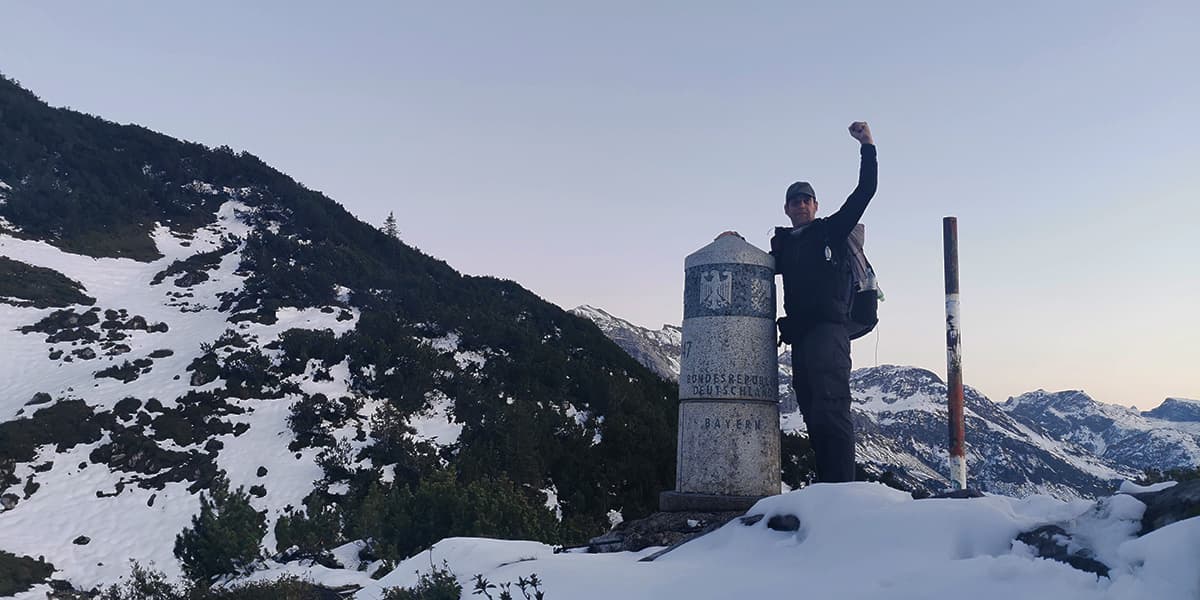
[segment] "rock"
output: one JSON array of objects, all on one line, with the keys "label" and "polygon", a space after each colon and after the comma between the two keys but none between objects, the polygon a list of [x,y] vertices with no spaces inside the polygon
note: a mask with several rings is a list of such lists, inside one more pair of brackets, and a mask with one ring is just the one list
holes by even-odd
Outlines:
[{"label": "rock", "polygon": [[248,493],[251,495],[260,498],[267,496],[267,491],[264,486],[260,485],[250,486]]},{"label": "rock", "polygon": [[673,547],[718,528],[741,514],[740,512],[658,512],[641,519],[622,522],[607,533],[592,539],[585,546],[589,552],[639,551],[652,546],[666,546]]},{"label": "rock", "polygon": [[764,515],[760,514],[750,515],[744,516],[739,519],[740,524],[747,526],[751,526],[761,521]]},{"label": "rock", "polygon": [[208,373],[203,370],[197,369],[192,375],[190,379],[190,386],[202,386],[216,379],[217,375],[216,373]]},{"label": "rock", "polygon": [[158,359],[168,357],[174,354],[173,350],[169,349],[160,349],[152,351],[148,356],[153,359]]},{"label": "rock", "polygon": [[0,496],[0,509],[6,510],[12,510],[19,503],[19,497],[12,493],[8,493]]},{"label": "rock", "polygon": [[1107,577],[1109,569],[1106,565],[1093,558],[1090,550],[1081,547],[1072,552],[1073,539],[1063,528],[1056,525],[1046,525],[1033,530],[1019,534],[1016,540],[1028,545],[1033,548],[1039,557],[1046,558],[1065,563],[1077,569]]},{"label": "rock", "polygon": [[39,392],[34,394],[32,398],[27,402],[26,401],[25,406],[30,406],[44,404],[48,403],[52,401],[52,397],[47,393],[43,392]]},{"label": "rock", "polygon": [[1147,507],[1143,515],[1140,536],[1178,521],[1194,517],[1200,516],[1200,479],[1181,482],[1174,486],[1155,492],[1140,493],[1131,495],[1146,504]]},{"label": "rock", "polygon": [[95,358],[96,354],[95,350],[90,347],[83,347],[85,348],[74,350],[71,354],[83,360],[90,360]]},{"label": "rock", "polygon": [[777,531],[795,531],[799,530],[800,524],[800,520],[794,515],[787,514],[783,515],[773,515],[768,521],[767,528]]},{"label": "rock", "polygon": [[90,538],[86,536],[81,535],[74,539],[72,543],[76,545],[86,545],[90,543]]},{"label": "rock", "polygon": [[174,280],[174,285],[178,287],[185,288],[192,287],[209,279],[209,276],[204,271],[192,271],[194,272],[189,272]]},{"label": "rock", "polygon": [[927,497],[933,499],[963,499],[980,498],[984,496],[981,491],[969,488],[967,489],[954,489],[941,492]]},{"label": "rock", "polygon": [[268,474],[268,470],[263,466],[259,466],[257,470],[257,477],[263,477]]}]

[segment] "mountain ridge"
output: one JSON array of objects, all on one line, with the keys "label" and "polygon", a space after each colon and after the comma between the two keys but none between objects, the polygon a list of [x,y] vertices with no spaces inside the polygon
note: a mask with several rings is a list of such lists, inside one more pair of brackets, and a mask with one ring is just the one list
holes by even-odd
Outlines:
[{"label": "mountain ridge", "polygon": [[[1037,410],[1021,411],[1013,408],[1043,392],[1032,392],[1001,405],[969,386],[964,386],[968,437],[967,441],[972,485],[1006,494],[1046,493],[1066,497],[1099,495],[1112,491],[1119,480],[1136,478],[1148,470],[1200,465],[1200,453],[1191,449],[1200,439],[1200,426],[1190,431],[1191,401],[1176,399],[1162,403],[1179,421],[1148,419],[1131,409],[1098,403],[1081,391],[1055,393],[1061,403],[1074,402],[1072,412],[1114,413],[1134,422],[1135,428],[1111,435],[1123,439],[1124,456],[1105,455],[1098,446],[1087,444],[1099,434],[1083,427],[1083,419],[1069,426],[1053,427],[1036,417]],[[884,365],[855,369],[851,378],[853,416],[858,432],[858,454],[861,464],[878,473],[890,472],[910,486],[937,489],[949,487],[945,465],[946,390],[944,381],[935,372],[917,367]],[[638,338],[650,330],[635,326],[621,328],[624,321],[598,308],[585,306],[572,310],[582,316],[602,315],[607,324],[600,328],[635,357],[664,352],[669,355],[650,358],[660,365],[678,359],[680,334],[678,327],[668,326],[656,333],[653,342]],[[784,431],[803,432],[803,422],[796,410],[790,386],[790,355],[785,346],[779,360],[781,409]],[[1138,444],[1148,444],[1156,449],[1142,451]],[[668,336],[672,344],[661,343]]]}]

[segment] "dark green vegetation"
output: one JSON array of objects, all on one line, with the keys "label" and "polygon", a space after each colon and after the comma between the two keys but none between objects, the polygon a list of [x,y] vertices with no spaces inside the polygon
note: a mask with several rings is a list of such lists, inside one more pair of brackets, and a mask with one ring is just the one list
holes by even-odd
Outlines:
[{"label": "dark green vegetation", "polygon": [[1145,486],[1167,481],[1174,481],[1179,482],[1200,479],[1200,466],[1193,468],[1179,468],[1163,470],[1150,469],[1145,472],[1144,476],[1134,483]]},{"label": "dark green vegetation", "polygon": [[781,437],[780,453],[781,457],[781,480],[794,490],[811,484],[815,479],[815,458],[808,436],[790,432],[782,432]]},{"label": "dark green vegetation", "polygon": [[[281,538],[315,555],[347,539],[370,539],[376,557],[395,561],[447,535],[499,535],[574,544],[607,530],[609,510],[620,510],[628,520],[656,510],[658,492],[673,488],[677,388],[647,370],[604,336],[595,325],[546,302],[514,282],[487,277],[469,277],[353,217],[338,204],[273,169],[252,154],[182,142],[144,129],[48,106],[9,80],[0,81],[0,177],[10,186],[0,213],[26,236],[47,241],[74,253],[152,260],[159,256],[149,235],[156,221],[184,234],[215,221],[216,208],[233,196],[249,208],[243,218],[259,226],[245,240],[226,239],[224,248],[167,266],[161,279],[184,285],[202,280],[224,252],[242,244],[241,272],[249,277],[241,291],[221,297],[233,329],[239,321],[274,322],[279,307],[325,307],[336,320],[359,317],[355,330],[338,338],[328,332],[292,331],[274,347],[284,355],[275,363],[258,347],[228,334],[208,345],[186,374],[193,386],[223,379],[223,388],[179,400],[180,410],[137,412],[137,421],[154,418],[156,435],[203,443],[187,426],[203,426],[205,435],[229,427],[219,417],[232,399],[278,398],[301,391],[286,379],[304,373],[317,360],[319,377],[343,362],[349,367],[353,399],[305,395],[292,412],[295,448],[320,447],[326,484],[347,483],[349,492],[334,496],[319,489],[282,525]],[[136,425],[114,428],[130,432],[112,441],[155,462],[119,465],[121,469],[161,468],[175,475],[194,471],[198,489],[212,478],[210,454],[192,454],[197,467],[151,450]],[[442,448],[413,439],[408,419],[443,398],[464,428],[456,443]],[[98,319],[98,312],[62,314],[43,326],[67,342],[100,335],[81,321]],[[461,349],[479,353],[487,362],[461,363],[423,341],[454,334]],[[366,447],[357,452],[333,440],[332,427],[354,426]],[[104,374],[127,380],[144,369],[132,361]],[[562,513],[561,522],[544,506],[549,485],[554,485]],[[365,398],[377,404],[370,423],[357,414]],[[196,573],[230,567],[235,562],[219,562]],[[340,300],[337,286],[351,289],[348,301]],[[127,456],[114,447],[107,459]],[[395,477],[381,484],[385,470]]]},{"label": "dark green vegetation", "polygon": [[0,296],[18,298],[37,308],[62,307],[78,304],[92,305],[96,300],[84,294],[82,285],[53,270],[26,264],[0,255]]},{"label": "dark green vegetation", "polygon": [[55,569],[52,565],[27,557],[19,557],[7,552],[0,550],[0,597],[12,596],[48,579]]},{"label": "dark green vegetation", "polygon": [[419,574],[418,582],[413,588],[393,588],[386,590],[382,600],[459,600],[463,589],[447,566],[444,562],[442,567],[435,567],[428,573]]},{"label": "dark green vegetation", "polygon": [[176,537],[174,553],[181,563],[185,573],[194,581],[208,581],[219,575],[239,571],[245,568],[260,556],[259,544],[266,530],[264,516],[256,511],[250,504],[249,495],[241,488],[231,492],[224,477],[216,477],[208,494],[201,493],[201,509],[199,514],[193,517],[191,526],[185,529]]},{"label": "dark green vegetation", "polygon": [[[473,595],[482,595],[489,600],[517,600],[517,596],[512,591],[515,582],[505,582],[498,585],[490,582],[481,575],[476,575],[474,583]],[[531,574],[528,578],[519,577],[515,585],[519,593],[524,600],[544,600],[545,594],[540,588],[541,582],[536,574]]]},{"label": "dark green vegetation", "polygon": [[[80,400],[61,401],[38,410],[31,416],[0,423],[0,473],[5,463],[33,461],[37,447],[46,444],[55,444],[60,452],[79,444],[96,442],[101,436],[101,427],[93,418],[93,410]],[[0,478],[0,492],[5,483]]]},{"label": "dark green vegetation", "polygon": [[[247,583],[218,587],[187,581],[172,584],[163,573],[133,563],[130,575],[119,584],[113,585],[101,592],[96,600],[325,600],[348,597],[358,587],[329,588],[290,576],[267,582]],[[418,583],[410,588],[389,588],[384,591],[383,600],[459,600],[462,589],[447,564],[419,576]],[[0,594],[4,591],[3,571],[0,571]],[[5,555],[0,551],[0,570],[4,566]]]},{"label": "dark green vegetation", "polygon": [[286,576],[275,581],[239,584],[227,587],[215,587],[191,582],[171,583],[163,573],[145,568],[135,563],[129,577],[120,584],[111,586],[98,595],[98,600],[314,600],[326,600],[345,597],[340,593],[346,590],[323,587],[291,576]]},{"label": "dark green vegetation", "polygon": [[164,270],[157,273],[151,281],[152,285],[160,284],[166,277],[181,276],[174,282],[181,287],[188,287],[204,281],[208,279],[207,271],[216,269],[224,256],[236,250],[238,243],[232,239],[226,239],[219,249],[208,252],[202,252],[182,260],[177,260]]}]

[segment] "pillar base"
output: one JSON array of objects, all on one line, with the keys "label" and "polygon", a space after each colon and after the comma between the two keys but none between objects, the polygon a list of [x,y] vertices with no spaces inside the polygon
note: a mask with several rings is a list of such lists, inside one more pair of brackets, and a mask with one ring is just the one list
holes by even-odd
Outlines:
[{"label": "pillar base", "polygon": [[671,491],[660,492],[660,510],[664,512],[679,512],[686,511],[705,512],[746,511],[765,496],[732,496]]}]

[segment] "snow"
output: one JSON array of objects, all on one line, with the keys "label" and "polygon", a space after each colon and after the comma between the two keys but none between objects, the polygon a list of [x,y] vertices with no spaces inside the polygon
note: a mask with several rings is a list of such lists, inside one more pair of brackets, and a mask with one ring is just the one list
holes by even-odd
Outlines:
[{"label": "snow", "polygon": [[539,491],[546,495],[545,507],[549,510],[554,513],[557,520],[562,521],[562,512],[558,497],[557,487],[552,484],[551,485]]},{"label": "snow", "polygon": [[610,527],[614,528],[621,523],[624,522],[624,517],[621,511],[616,509],[613,509],[608,511],[606,516],[610,524]]},{"label": "snow", "polygon": [[[215,437],[225,445],[216,460],[218,467],[226,471],[232,489],[262,485],[267,489],[267,495],[261,498],[251,496],[251,504],[260,511],[266,511],[267,532],[263,544],[270,552],[275,550],[274,524],[287,506],[302,507],[305,498],[324,474],[316,462],[320,448],[305,448],[295,453],[289,452],[286,445],[295,438],[286,421],[295,397],[278,400],[236,401],[244,407],[253,406],[253,410],[235,417],[231,423],[245,422],[251,425],[250,429],[240,436],[229,434]],[[267,468],[267,473],[262,477],[256,476],[259,466]]]},{"label": "snow", "polygon": [[1178,483],[1174,481],[1167,481],[1145,486],[1140,485],[1127,481],[1123,481],[1120,486],[1118,492],[1128,494],[1135,494],[1160,491],[1172,487]]},{"label": "snow", "polygon": [[[161,490],[148,490],[128,484],[120,494],[98,499],[96,493],[113,494],[123,474],[112,474],[105,465],[89,464],[88,455],[93,449],[107,442],[107,437],[93,444],[80,445],[59,454],[49,446],[43,447],[38,461],[54,461],[53,469],[36,477],[41,486],[29,499],[22,500],[14,510],[0,514],[0,536],[4,550],[19,555],[44,556],[61,572],[70,573],[70,580],[88,585],[115,580],[129,571],[128,559],[135,559],[144,564],[152,563],[170,576],[180,576],[181,572],[172,554],[171,543],[161,543],[163,531],[177,532],[189,525],[192,515],[199,511],[199,500],[186,490],[188,482],[169,483]],[[92,539],[88,545],[76,545],[71,542],[81,535]],[[159,538],[159,544],[145,544],[145,538]],[[156,498],[153,507],[147,506],[152,496]],[[88,463],[86,468],[77,469],[81,463]]]},{"label": "snow", "polygon": [[455,332],[450,332],[441,337],[421,339],[422,343],[427,344],[440,353],[453,353],[453,358],[461,369],[466,370],[472,366],[481,370],[487,362],[487,357],[479,351],[467,350],[460,350],[461,335]]},{"label": "snow", "polygon": [[[223,234],[244,236],[250,229],[236,217],[246,207],[233,201],[222,204],[216,224],[198,231],[191,241],[175,237],[165,227],[157,227],[152,236],[164,258],[147,264],[124,258],[94,258],[65,252],[44,242],[23,240],[0,234],[0,254],[22,262],[53,269],[84,285],[85,293],[97,299],[95,306],[104,309],[126,309],[129,315],[143,315],[149,323],[166,322],[171,329],[164,333],[129,330],[123,343],[131,347],[130,353],[113,357],[97,352],[99,358],[68,363],[48,360],[45,334],[5,335],[6,362],[0,365],[0,419],[9,420],[35,392],[48,392],[54,398],[65,394],[68,388],[87,391],[88,404],[108,409],[123,397],[158,398],[167,406],[190,389],[187,381],[171,379],[201,353],[198,345],[230,327],[226,314],[211,310],[182,313],[165,294],[178,289],[165,283],[155,287],[149,284],[154,275],[179,259],[218,248]],[[241,288],[245,278],[235,273],[241,255],[236,251],[224,257],[217,270],[211,271],[209,280],[193,287],[189,305],[210,308],[220,305],[218,293]],[[94,379],[94,371],[143,356],[159,348],[173,349],[175,355],[156,360],[152,371],[127,384],[108,378]],[[58,309],[37,309],[0,305],[0,331],[11,332],[39,320]],[[340,329],[352,328],[355,320],[338,323],[329,315],[320,315]],[[297,322],[292,318],[291,327],[312,326],[315,321]],[[276,325],[270,335],[276,335],[288,325]],[[56,344],[57,348],[70,350],[69,344]],[[281,323],[289,314],[281,310]],[[77,313],[90,309],[79,305]]]},{"label": "snow", "polygon": [[[750,527],[733,521],[709,535],[697,538],[650,562],[639,561],[662,548],[612,554],[554,553],[554,548],[536,542],[452,537],[405,561],[379,582],[361,575],[356,600],[377,600],[387,587],[416,585],[418,574],[448,564],[469,598],[475,573],[498,585],[537,573],[547,597],[580,600],[608,600],[614,598],[685,598],[691,600],[731,598],[791,599],[802,589],[804,597],[880,600],[952,597],[968,592],[973,600],[1010,600],[1014,598],[1067,598],[1085,600],[1191,599],[1200,594],[1200,517],[1178,522],[1140,538],[1133,537],[1144,504],[1123,494],[1092,503],[1080,500],[1065,502],[1041,495],[1022,499],[994,496],[965,500],[941,499],[913,500],[909,495],[876,483],[818,484],[760,501],[747,513],[765,516]],[[1110,577],[1100,577],[1052,560],[1036,557],[1030,547],[1014,540],[1017,534],[1049,523],[1065,523],[1068,531],[1111,567]],[[795,532],[778,532],[766,527],[771,515],[797,515],[802,526]],[[323,580],[317,567],[309,570],[314,579]]]},{"label": "snow", "polygon": [[[224,256],[207,280],[188,288],[186,301],[174,295],[182,290],[168,282],[150,285],[155,275],[177,261],[222,247],[224,238],[244,239],[254,228],[244,217],[254,210],[234,199],[220,205],[215,222],[188,235],[177,235],[159,224],[150,234],[163,258],[148,263],[120,258],[95,258],[66,252],[49,244],[0,234],[0,255],[29,264],[49,268],[79,282],[101,311],[125,309],[129,318],[139,314],[150,324],[167,323],[168,331],[125,330],[129,353],[107,357],[95,343],[46,343],[46,333],[20,334],[17,329],[37,322],[55,310],[0,304],[0,331],[4,331],[4,361],[0,361],[0,422],[40,408],[24,406],[36,392],[46,392],[53,398],[81,398],[98,412],[108,410],[123,398],[157,399],[170,409],[185,393],[222,387],[220,379],[198,388],[190,385],[185,368],[203,353],[200,345],[213,342],[229,328],[256,344],[267,345],[290,328],[325,329],[341,336],[357,327],[359,312],[349,308],[350,319],[337,320],[340,309],[328,314],[319,308],[280,308],[276,324],[229,323],[230,314],[219,312],[220,294],[239,291],[246,277],[235,273],[241,261],[241,247]],[[177,577],[182,571],[172,552],[174,535],[188,525],[199,508],[199,495],[187,491],[190,481],[168,483],[160,490],[144,489],[135,484],[145,476],[110,469],[106,464],[91,464],[88,454],[109,441],[107,433],[101,440],[58,452],[54,446],[42,446],[33,462],[17,464],[16,475],[33,478],[41,486],[11,510],[0,513],[0,538],[3,550],[21,555],[43,556],[59,570],[54,574],[83,589],[112,583],[128,573],[130,559]],[[274,522],[287,506],[298,507],[324,475],[315,461],[320,449],[287,450],[294,437],[286,422],[298,394],[278,399],[229,399],[245,412],[221,417],[232,424],[247,423],[251,428],[241,435],[226,434],[214,437],[224,445],[216,456],[216,465],[227,473],[233,488],[260,485],[267,489],[264,497],[251,496],[252,505],[266,513],[268,529],[262,545],[274,551]],[[129,383],[93,376],[98,370],[142,357],[157,349],[172,349],[172,356],[154,359],[150,370]],[[348,362],[328,368],[333,381],[297,380],[304,393],[322,392],[333,398],[350,395]],[[91,345],[98,358],[68,362],[48,358],[51,347],[69,352]],[[250,188],[220,190],[197,183],[196,190],[240,199],[254,193]],[[185,449],[169,441],[158,444],[165,449],[196,450],[207,440]],[[54,463],[47,472],[33,473],[32,464]],[[22,596],[44,598],[44,585]],[[93,540],[85,546],[71,543],[81,534]],[[339,440],[353,436],[352,430],[334,432]],[[86,312],[91,306],[74,306],[75,312]],[[268,470],[261,478],[257,473],[259,465]]]},{"label": "snow", "polygon": [[408,423],[416,432],[416,438],[424,439],[443,447],[456,443],[463,429],[463,423],[456,421],[453,414],[454,402],[443,392],[437,390],[426,393],[425,397],[428,404],[424,410],[411,416]]}]

